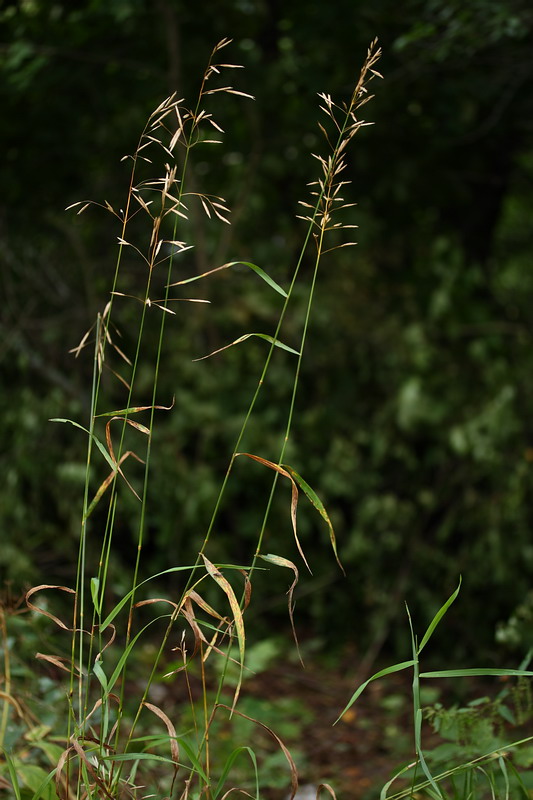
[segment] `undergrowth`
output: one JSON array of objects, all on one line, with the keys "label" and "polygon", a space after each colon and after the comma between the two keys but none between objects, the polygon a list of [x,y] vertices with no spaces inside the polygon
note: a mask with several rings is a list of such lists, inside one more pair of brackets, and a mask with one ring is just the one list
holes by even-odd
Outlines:
[{"label": "undergrowth", "polygon": [[[190,216],[202,212],[213,227],[229,224],[230,211],[222,196],[199,191],[191,175],[194,151],[222,143],[223,129],[208,105],[214,94],[250,98],[224,79],[239,66],[218,59],[230,40],[223,40],[214,48],[193,105],[172,94],[154,109],[130,157],[131,170],[123,207],[89,201],[73,204],[79,214],[94,206],[115,218],[118,248],[108,295],[94,324],[74,351],[77,356],[93,349],[89,420],[56,419],[87,438],[87,455],[75,586],[40,584],[26,594],[26,605],[35,619],[47,619],[66,637],[61,650],[36,656],[65,681],[62,693],[54,681],[46,688],[56,716],[43,722],[19,699],[13,685],[5,614],[2,618],[5,674],[0,732],[5,761],[1,771],[2,788],[21,800],[175,797],[181,800],[223,800],[233,794],[259,798],[286,782],[291,799],[298,788],[296,764],[264,706],[257,704],[258,717],[240,700],[241,688],[254,667],[253,648],[247,653],[246,612],[252,600],[252,584],[271,569],[288,572],[288,614],[297,652],[298,642],[293,614],[300,567],[284,553],[269,553],[268,522],[274,496],[280,482],[290,488],[288,520],[302,564],[310,569],[297,527],[297,506],[303,494],[321,517],[334,558],[342,571],[333,525],[321,499],[305,479],[305,464],[285,463],[297,406],[300,373],[321,267],[326,254],[354,243],[343,239],[342,209],[347,150],[357,132],[367,124],[358,113],[370,97],[366,86],[375,76],[380,50],[372,43],[349,102],[336,104],[329,94],[320,94],[325,154],[315,154],[319,176],[310,183],[309,197],[301,201],[303,226],[301,250],[284,289],[261,267],[247,260],[216,264],[202,274],[188,275],[186,253],[194,244]],[[200,361],[257,338],[266,354],[224,474],[200,549],[185,562],[173,563],[160,574],[143,577],[142,563],[151,506],[157,505],[158,476],[151,467],[153,433],[160,414],[180,414],[172,397],[160,397],[159,378],[164,367],[164,346],[172,337],[182,303],[208,304],[190,285],[236,267],[254,274],[281,299],[278,320],[271,332],[241,332],[232,342],[196,358]],[[434,777],[421,745],[420,679],[473,674],[532,675],[525,670],[419,672],[419,656],[458,590],[431,622],[420,644],[412,633],[413,658],[375,674],[371,680],[401,669],[413,668],[413,698],[416,762],[401,772],[412,777],[407,788],[391,796],[388,782],[381,797],[482,797],[469,788],[461,795],[444,788],[457,773],[472,775],[496,758],[506,786],[511,786],[505,753],[500,749]],[[252,470],[268,470],[272,478],[254,545],[245,563],[222,563],[211,555],[227,486],[238,460]],[[276,454],[247,451],[246,434],[260,393],[267,391],[271,362],[278,357],[293,360],[293,382],[287,398],[285,423]],[[133,568],[121,567],[117,535],[124,505],[131,509],[131,497],[136,503]],[[307,293],[298,341],[285,340],[286,322],[297,284]],[[172,595],[160,598],[154,587],[162,576],[174,578]],[[55,610],[58,594],[72,603],[71,617]],[[329,783],[317,786],[316,797],[336,796]],[[263,740],[271,739],[278,752],[263,757]],[[122,318],[134,319],[135,330],[121,331]],[[434,710],[432,721],[443,725],[444,714]],[[105,398],[123,397],[114,409]],[[167,697],[176,698],[179,714],[173,711]],[[122,315],[123,308],[136,308],[137,315]],[[345,711],[355,702],[366,683],[352,697]],[[126,586],[120,597],[116,586]]]}]

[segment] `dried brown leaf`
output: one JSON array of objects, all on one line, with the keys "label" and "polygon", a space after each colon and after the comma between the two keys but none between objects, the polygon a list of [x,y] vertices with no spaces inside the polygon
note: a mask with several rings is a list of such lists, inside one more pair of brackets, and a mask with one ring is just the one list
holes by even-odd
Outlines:
[{"label": "dried brown leaf", "polygon": [[167,729],[169,736],[169,741],[172,759],[175,764],[175,773],[177,773],[179,766],[179,750],[176,730],[169,717],[157,706],[144,700],[143,700],[143,705],[151,711],[160,719],[163,721]]},{"label": "dried brown leaf", "polygon": [[64,657],[49,655],[38,652],[34,655],[37,659],[45,661],[70,674],[73,669],[77,677],[79,677],[80,673],[77,667],[71,663],[71,659]]},{"label": "dried brown leaf", "polygon": [[321,783],[317,788],[317,791],[316,800],[319,800],[322,790],[326,790],[333,799],[334,800],[336,800],[336,795],[333,789],[330,785],[325,783]]},{"label": "dried brown leaf", "polygon": [[299,573],[295,564],[291,561],[283,557],[272,554],[265,555],[260,555],[260,558],[275,565],[291,569],[295,575],[294,580],[287,593],[288,595],[288,611],[293,635],[299,659],[302,665],[305,666],[301,654],[294,622],[294,606],[293,593],[299,579]]},{"label": "dried brown leaf", "polygon": [[217,568],[208,559],[203,553],[201,555],[208,573],[222,589],[226,595],[230,605],[237,634],[240,659],[240,673],[234,696],[233,704],[233,708],[235,708],[239,695],[242,682],[245,654],[245,632],[242,611],[239,603],[231,586],[227,580]]},{"label": "dried brown leaf", "polygon": [[310,573],[312,573],[300,543],[297,533],[296,515],[298,500],[298,488],[295,481],[287,470],[280,465],[258,456],[248,453],[237,453],[236,456],[245,456],[273,470],[284,477],[288,478],[291,483],[291,518],[294,536],[298,551]]},{"label": "dried brown leaf", "polygon": [[42,584],[32,588],[26,593],[25,598],[26,605],[32,610],[47,617],[56,623],[61,628],[68,631],[72,630],[69,626],[65,625],[60,619],[48,611],[31,603],[29,599],[31,597],[35,594],[43,590],[54,589],[71,594],[77,594],[74,590],[66,586]]}]

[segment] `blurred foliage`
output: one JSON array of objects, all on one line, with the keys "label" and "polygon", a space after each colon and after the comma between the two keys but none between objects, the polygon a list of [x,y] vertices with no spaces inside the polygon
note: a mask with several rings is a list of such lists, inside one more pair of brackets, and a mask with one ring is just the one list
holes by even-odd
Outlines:
[{"label": "blurred foliage", "polygon": [[[0,11],[0,139],[4,162],[0,207],[1,271],[0,515],[2,576],[21,588],[46,577],[61,583],[73,582],[85,462],[83,436],[75,429],[46,422],[52,416],[87,420],[92,357],[87,349],[76,362],[69,353],[106,303],[117,233],[109,218],[95,210],[73,218],[61,209],[85,197],[120,205],[126,193],[127,169],[119,159],[133,147],[149,113],[171,90],[192,100],[212,45],[226,35],[235,38],[230,59],[247,67],[234,75],[236,88],[256,95],[256,102],[213,102],[214,116],[227,132],[222,146],[196,158],[193,179],[206,191],[225,196],[233,210],[233,227],[214,226],[193,214],[189,236],[196,246],[183,266],[184,277],[241,257],[259,264],[283,285],[303,234],[295,213],[317,171],[310,153],[319,147],[316,92],[325,90],[342,101],[371,39],[378,34],[384,52],[381,69],[385,76],[367,113],[376,126],[361,133],[350,157],[347,198],[358,203],[344,221],[359,225],[359,248],[338,250],[324,263],[288,459],[323,498],[335,526],[347,579],[324,556],[328,532],[302,500],[299,512],[301,539],[315,575],[302,578],[296,612],[302,625],[379,650],[407,596],[413,613],[431,618],[461,572],[466,580],[460,614],[451,614],[444,646],[458,658],[494,648],[494,630],[526,597],[533,569],[532,518],[533,429],[530,423],[533,280],[531,276],[533,176],[533,10],[526,0],[410,0],[398,6],[393,0],[277,3],[273,0],[220,0],[211,14],[181,0],[5,0]],[[198,296],[212,300],[210,308],[184,308],[169,325],[160,402],[176,401],[172,413],[162,412],[154,442],[153,483],[144,566],[146,575],[195,557],[264,354],[264,343],[252,340],[209,361],[191,361],[253,329],[272,333],[280,301],[253,275],[233,270],[198,285]],[[260,523],[271,477],[257,465],[237,464],[216,529],[211,558],[247,562]],[[291,357],[277,352],[244,449],[274,459],[280,443],[292,379]],[[253,620],[257,630],[286,617],[286,576],[274,572],[255,576],[265,615]],[[268,550],[298,560],[290,530],[288,487],[280,485],[268,530]],[[134,559],[135,500],[124,494],[126,513],[118,524],[117,584]],[[281,337],[288,343],[298,341],[306,290],[303,283]],[[132,346],[134,303],[118,305],[123,349]],[[111,379],[105,385],[110,408],[120,408],[124,397]],[[401,651],[403,633],[390,643]]]}]

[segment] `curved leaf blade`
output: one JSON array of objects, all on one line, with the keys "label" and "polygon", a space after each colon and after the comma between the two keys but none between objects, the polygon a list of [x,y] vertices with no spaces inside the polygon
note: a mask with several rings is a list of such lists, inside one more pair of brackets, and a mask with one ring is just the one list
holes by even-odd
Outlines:
[{"label": "curved leaf blade", "polygon": [[266,340],[272,345],[289,352],[294,355],[299,356],[300,353],[277,339],[269,335],[260,333],[248,333],[238,338],[232,342],[220,348],[219,348],[204,356],[194,359],[195,362],[203,360],[239,344],[252,337],[257,337]]}]

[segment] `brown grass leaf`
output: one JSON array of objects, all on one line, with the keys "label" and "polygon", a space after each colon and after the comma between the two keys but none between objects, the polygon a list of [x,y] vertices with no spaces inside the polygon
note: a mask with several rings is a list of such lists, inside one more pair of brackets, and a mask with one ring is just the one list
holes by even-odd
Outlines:
[{"label": "brown grass leaf", "polygon": [[317,788],[316,800],[319,800],[322,790],[326,790],[333,799],[334,800],[336,800],[336,795],[334,791],[330,785],[325,783],[321,783]]},{"label": "brown grass leaf", "polygon": [[179,768],[179,750],[177,738],[177,733],[175,728],[169,717],[157,706],[144,700],[143,705],[155,714],[157,717],[163,721],[167,729],[169,736],[169,741],[172,759],[175,764],[175,775]]},{"label": "brown grass leaf", "polygon": [[222,622],[228,621],[225,617],[223,617],[214,609],[194,590],[189,590],[188,597],[193,601],[203,610],[208,614]]},{"label": "brown grass leaf", "polygon": [[179,608],[178,604],[172,601],[167,598],[153,598],[139,601],[134,604],[133,608],[137,608],[155,603],[161,602],[166,603],[170,605],[177,611]]},{"label": "brown grass leaf", "polygon": [[95,327],[95,322],[83,336],[80,342],[76,347],[69,350],[69,353],[74,353],[76,358],[78,357],[82,349],[86,346],[88,338]]},{"label": "brown grass leaf", "polygon": [[138,495],[125,477],[124,474],[120,468],[120,464],[124,461],[127,455],[131,455],[138,461],[144,464],[144,461],[137,456],[133,451],[129,451],[120,458],[119,462],[117,462],[114,451],[110,431],[110,426],[113,421],[119,420],[126,423],[132,427],[140,431],[149,437],[150,435],[150,430],[144,426],[134,421],[121,416],[113,416],[106,424],[106,441],[110,457],[116,467],[116,471],[122,476],[133,493],[139,499],[140,499]]},{"label": "brown grass leaf", "polygon": [[[184,617],[188,623],[193,633],[195,642],[193,651],[189,660],[194,658],[200,648],[202,642],[208,646],[203,660],[205,661],[212,649],[226,659],[227,654],[215,645],[215,641],[218,634],[216,631],[211,643],[203,633],[196,619],[191,601],[192,595],[197,593],[191,591],[190,595],[184,599],[180,612]],[[202,600],[201,607],[213,616],[219,619],[222,624],[230,625],[230,623],[228,619],[221,616]],[[182,671],[186,667],[186,663],[184,666],[165,674],[165,678]],[[230,658],[234,664],[241,665],[236,659]],[[172,650],[182,650],[181,645]]]},{"label": "brown grass leaf", "polygon": [[35,654],[35,658],[45,661],[70,674],[73,669],[77,677],[80,677],[79,669],[75,665],[73,666],[69,658],[43,654],[39,652]]},{"label": "brown grass leaf", "polygon": [[244,590],[244,600],[242,609],[243,613],[249,605],[251,599],[252,589],[252,585],[247,572],[244,570],[238,570],[244,577],[244,583],[245,581]]},{"label": "brown grass leaf", "polygon": [[60,619],[51,613],[35,605],[29,601],[29,598],[41,591],[51,589],[56,589],[71,594],[77,594],[74,590],[66,586],[42,584],[32,588],[26,593],[25,598],[26,605],[32,610],[47,617],[56,623],[61,628],[68,631],[72,630],[69,626],[65,625]]},{"label": "brown grass leaf", "polygon": [[68,787],[62,779],[62,774],[64,766],[69,757],[69,755],[73,748],[70,746],[62,752],[56,766],[56,776],[55,774],[56,792],[58,797],[63,799],[68,800],[69,796],[69,792]]},{"label": "brown grass leaf", "polygon": [[233,704],[234,709],[239,696],[241,686],[244,667],[245,653],[245,632],[242,611],[234,592],[230,584],[222,574],[203,553],[201,555],[208,573],[222,589],[227,596],[232,612],[236,630],[239,648],[240,662],[240,673],[238,682],[235,691]]},{"label": "brown grass leaf", "polygon": [[101,656],[105,651],[114,641],[116,637],[116,626],[111,623],[107,627],[111,628],[111,635],[109,639],[103,647],[101,651],[96,655],[96,660],[101,660]]},{"label": "brown grass leaf", "polygon": [[298,787],[298,775],[296,765],[288,749],[277,734],[270,728],[266,724],[239,711],[237,711],[224,704],[218,703],[216,707],[224,708],[232,713],[235,713],[241,717],[254,723],[268,732],[276,741],[283,753],[289,765],[291,774],[291,794],[288,800],[294,800]]},{"label": "brown grass leaf", "polygon": [[88,771],[92,776],[96,784],[109,800],[114,800],[114,798],[107,788],[104,780],[99,775],[92,761],[90,760],[80,744],[75,738],[71,739],[73,749],[79,757],[81,761],[83,761]]},{"label": "brown grass leaf", "polygon": [[[190,658],[193,659],[199,650],[201,641],[203,641],[209,645],[208,641],[202,632],[196,620],[190,599],[186,597],[181,609],[181,613],[189,624],[194,636],[194,648]],[[185,668],[186,664],[184,666],[165,675],[164,677],[168,677],[177,672],[181,671]]]},{"label": "brown grass leaf", "polygon": [[137,499],[140,501],[141,499],[129,482],[125,477],[123,472],[120,468],[123,462],[130,456],[134,457],[138,461],[144,464],[145,462],[141,459],[132,451],[128,451],[122,455],[117,465],[117,469],[112,471],[102,483],[98,489],[85,514],[85,520],[89,517],[92,512],[109,486],[116,478],[117,472],[121,475],[128,486]]},{"label": "brown grass leaf", "polygon": [[174,397],[170,406],[158,405],[132,406],[125,408],[106,412],[96,415],[97,417],[108,416],[117,417],[117,415],[121,415],[132,414],[154,409],[159,410],[173,410],[175,399]]},{"label": "brown grass leaf", "polygon": [[15,709],[19,717],[24,718],[24,716],[22,708],[16,699],[11,695],[5,692],[0,690],[0,698],[4,701],[11,704]]}]

